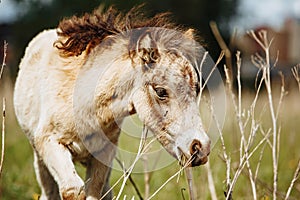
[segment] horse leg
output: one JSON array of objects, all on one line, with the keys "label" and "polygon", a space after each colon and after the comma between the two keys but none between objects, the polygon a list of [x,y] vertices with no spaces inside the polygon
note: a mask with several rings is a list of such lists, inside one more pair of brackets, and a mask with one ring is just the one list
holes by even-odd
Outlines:
[{"label": "horse leg", "polygon": [[[82,180],[76,172],[75,168],[73,163],[71,154],[67,148],[59,142],[55,134],[44,134],[42,135],[36,136],[35,145],[36,150],[39,154],[40,157],[50,173],[52,175],[58,186],[61,198],[61,199],[66,200],[72,200],[74,199],[81,200],[85,199],[84,184]],[[45,177],[41,179],[46,179]]]},{"label": "horse leg", "polygon": [[[112,147],[108,149],[108,148],[101,151],[102,156],[96,155],[91,157],[91,158],[87,164],[86,185],[86,192],[87,200],[93,200],[98,199],[103,195],[110,189],[109,182],[111,167],[112,166],[110,166],[115,155],[115,148]],[[103,198],[106,200],[111,200],[112,198],[112,192],[110,192]],[[98,158],[103,158],[103,155],[106,155],[104,163],[103,160]],[[110,145],[108,146],[112,146],[114,145]]]},{"label": "horse leg", "polygon": [[[110,185],[110,180],[111,168],[107,169],[109,170],[108,173],[105,184],[103,188],[103,190],[101,196],[102,196],[107,193],[110,189],[111,188]],[[113,199],[113,194],[111,190],[105,197],[104,199]]]},{"label": "horse leg", "polygon": [[36,152],[34,152],[34,166],[37,179],[41,189],[41,195],[39,199],[42,200],[59,200],[60,198],[57,184],[56,183],[52,176],[43,162],[38,156]]}]

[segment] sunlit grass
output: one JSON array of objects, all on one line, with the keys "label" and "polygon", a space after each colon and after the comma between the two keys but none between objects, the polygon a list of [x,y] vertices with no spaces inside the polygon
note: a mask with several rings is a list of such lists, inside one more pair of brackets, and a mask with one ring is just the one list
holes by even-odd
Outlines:
[{"label": "sunlit grass", "polygon": [[[40,191],[35,178],[33,167],[33,158],[32,149],[26,137],[21,131],[16,123],[11,119],[6,131],[6,138],[4,168],[0,184],[0,189],[1,199],[5,200],[18,199],[33,199]],[[300,94],[291,91],[284,100],[280,113],[279,127],[281,127],[278,187],[279,193],[285,194],[291,180],[299,158],[300,152],[300,145],[298,145],[300,138],[299,130],[300,126],[299,122],[300,116],[298,105]],[[258,197],[260,198],[272,196],[272,161],[270,148],[266,147],[261,164],[260,170],[258,174],[259,180],[257,183]],[[223,199],[225,188],[225,172],[226,168],[225,163],[220,159],[221,149],[219,140],[215,145],[210,156],[212,171],[218,198]],[[225,125],[223,129],[226,146],[233,161],[238,159],[239,154],[239,146],[240,136],[237,134],[232,109],[228,107]],[[188,200],[188,194],[186,180],[183,173],[179,177],[172,180],[159,192],[155,199],[183,199],[182,195]],[[151,173],[150,183],[150,194],[152,193],[181,168],[175,160],[172,164]],[[208,190],[206,173],[204,167],[198,167],[193,169],[195,190],[197,194],[197,199],[211,199]],[[233,194],[235,198],[251,199],[249,181],[246,170],[244,170],[238,181]],[[134,139],[126,134],[123,134],[120,139],[120,147],[131,152],[137,151],[139,140],[138,138]],[[258,104],[257,115],[260,115],[260,120],[265,126],[269,126],[267,112],[263,113],[264,108],[266,103],[263,97]],[[133,173],[132,177],[143,196],[145,186],[143,173]],[[137,194],[129,180],[123,192],[130,200],[133,196],[138,199]],[[112,185],[124,173],[118,170],[113,170],[111,180]],[[300,185],[299,180],[292,192],[291,197],[299,197],[300,193],[299,189]],[[243,99],[245,105],[252,100],[253,96],[251,93],[245,93]],[[256,166],[259,158],[259,151],[256,152],[251,160],[251,165]],[[82,176],[84,175],[84,170],[79,164],[77,168]],[[118,184],[114,190],[114,194],[118,193],[120,186]],[[259,135],[256,139],[256,143],[260,140]],[[238,163],[232,162],[233,167]],[[115,161],[114,165],[118,165]]]},{"label": "sunlit grass", "polygon": [[[12,107],[12,91],[13,87],[11,82],[6,80],[0,80],[5,87],[1,87],[1,97],[4,96],[7,102],[7,111],[4,166],[0,182],[0,199],[7,200],[18,199],[22,200],[37,199],[40,192],[34,173],[32,148],[27,139],[20,129],[15,119]],[[291,87],[287,89],[287,93],[284,98],[278,115],[277,125],[280,130],[280,137],[278,171],[278,200],[283,198],[291,182],[292,178],[300,157],[300,146],[298,143],[300,140],[300,111],[299,107],[300,93],[296,87]],[[160,151],[156,158],[160,161],[167,161],[168,164],[163,167],[156,167],[155,170],[149,173],[150,179],[147,183],[145,183],[144,160],[140,160],[137,164],[131,176],[143,197],[145,190],[145,185],[149,186],[151,195],[173,175],[180,170],[178,162],[171,158],[162,148],[158,142],[154,142],[151,146],[151,151]],[[273,175],[272,154],[271,149],[267,144],[259,147],[258,151],[255,152],[249,161],[253,171],[259,162],[260,166],[257,176],[256,185],[258,199],[271,199],[273,190]],[[237,121],[232,104],[228,99],[224,104],[226,107],[226,117],[222,131],[224,138],[227,152],[231,159],[232,172],[237,168],[239,163],[241,135],[237,126]],[[121,154],[117,154],[118,159],[124,164],[126,168],[130,166],[138,149],[142,128],[141,124],[136,116],[128,118],[129,123],[124,123],[123,132],[120,137],[119,148],[132,155],[128,156]],[[224,191],[226,191],[226,167],[225,162],[221,159],[222,151],[221,142],[217,141],[213,147],[209,157],[212,174],[218,199],[224,199]],[[154,199],[188,199],[188,189],[184,172],[163,187]],[[272,123],[268,109],[268,100],[264,89],[262,89],[259,96],[255,111],[255,118],[259,123],[263,129],[267,130],[272,127]],[[207,175],[204,167],[195,167],[193,171],[194,185],[197,199],[211,199],[207,182]],[[244,169],[238,179],[234,188],[233,199],[252,199],[248,171]],[[242,98],[243,118],[246,119],[247,113],[253,100],[255,95],[255,91],[243,91]],[[203,117],[204,126],[207,128],[211,122],[211,116],[209,105],[204,102],[201,106],[200,112]],[[122,167],[115,161],[110,182],[112,186],[123,174]],[[128,180],[122,194],[127,196],[127,200],[133,198],[138,199],[137,192]],[[298,179],[290,195],[290,199],[298,199],[300,196],[300,183]],[[279,102],[280,90],[280,85],[273,84],[273,90],[274,104],[276,108]],[[263,135],[258,132],[254,139],[253,145],[254,147],[263,139]],[[85,170],[81,165],[77,163],[76,168],[80,175],[84,178]],[[121,184],[118,184],[113,190],[116,195],[120,189]],[[150,133],[147,142],[151,141],[154,137]],[[265,149],[261,155],[260,153],[263,147]],[[244,127],[247,130],[251,127]]]}]

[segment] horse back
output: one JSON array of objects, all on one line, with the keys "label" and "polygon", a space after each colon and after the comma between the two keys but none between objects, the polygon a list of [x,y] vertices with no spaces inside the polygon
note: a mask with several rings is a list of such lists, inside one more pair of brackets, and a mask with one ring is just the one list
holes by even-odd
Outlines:
[{"label": "horse back", "polygon": [[44,128],[52,123],[56,124],[62,121],[66,122],[71,119],[72,110],[72,93],[78,67],[78,63],[76,63],[80,58],[64,58],[59,55],[59,50],[53,45],[57,38],[58,37],[55,29],[44,31],[37,35],[28,45],[19,67],[19,71],[15,86],[14,97],[14,105],[17,118],[21,127],[30,139],[33,139],[33,135],[36,130],[40,128]]}]

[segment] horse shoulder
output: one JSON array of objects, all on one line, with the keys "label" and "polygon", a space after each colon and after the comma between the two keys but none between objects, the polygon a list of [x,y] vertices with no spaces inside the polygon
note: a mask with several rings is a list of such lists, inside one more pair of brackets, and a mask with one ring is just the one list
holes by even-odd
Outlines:
[{"label": "horse shoulder", "polygon": [[50,120],[56,122],[65,121],[70,121],[72,118],[72,99],[74,84],[78,70],[82,61],[82,57],[70,58],[63,58],[59,55],[59,51],[52,45],[57,39],[57,34],[55,29],[51,29],[42,32],[33,38],[26,49],[25,54],[20,64],[20,68],[15,88],[14,100],[16,113],[18,119],[23,129],[28,129],[30,133],[39,126],[47,126],[47,124]]}]

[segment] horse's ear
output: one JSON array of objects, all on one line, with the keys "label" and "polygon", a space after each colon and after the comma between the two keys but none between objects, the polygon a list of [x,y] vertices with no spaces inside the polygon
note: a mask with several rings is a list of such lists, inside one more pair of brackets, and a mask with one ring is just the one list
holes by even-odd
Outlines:
[{"label": "horse's ear", "polygon": [[157,46],[155,42],[151,37],[149,33],[146,33],[146,34],[142,36],[138,42],[137,49],[138,55],[141,60],[142,63],[145,64],[149,64],[156,63],[159,61],[160,55]]},{"label": "horse's ear", "polygon": [[152,39],[149,33],[146,34],[142,36],[141,37],[138,42],[138,46],[139,50],[144,49],[142,48],[147,49],[148,49],[152,47],[153,44]]},{"label": "horse's ear", "polygon": [[195,30],[191,28],[187,30],[187,32],[186,30],[184,34],[186,38],[190,39],[194,39],[194,34]]}]

